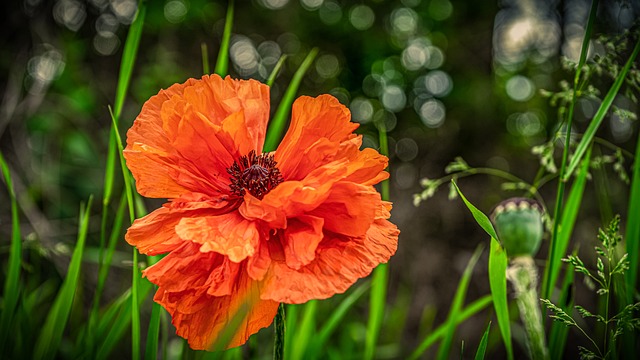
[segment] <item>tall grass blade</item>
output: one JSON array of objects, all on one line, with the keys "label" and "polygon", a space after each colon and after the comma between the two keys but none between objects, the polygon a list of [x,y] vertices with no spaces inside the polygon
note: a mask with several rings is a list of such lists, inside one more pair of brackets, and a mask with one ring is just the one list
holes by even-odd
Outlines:
[{"label": "tall grass blade", "polygon": [[[110,354],[116,346],[120,344],[121,340],[131,323],[132,317],[132,304],[131,299],[132,291],[130,289],[109,307],[102,317],[98,329],[99,339],[104,340],[98,346],[98,350],[96,355],[96,359],[107,359],[111,358]],[[152,288],[151,282],[146,281],[140,282],[138,291],[139,297],[137,306],[140,306]]]},{"label": "tall grass blade", "polygon": [[[388,264],[381,264],[374,269],[372,279],[372,288],[370,300],[370,305],[369,316],[365,341],[365,353],[364,358],[368,360],[373,359],[377,341],[385,312],[387,283],[388,283]],[[379,121],[376,125],[378,130],[380,149],[380,153],[385,156],[389,157],[387,133],[384,121]],[[381,200],[388,201],[390,197],[389,190],[389,179],[385,179],[381,184]]]},{"label": "tall grass blade", "polygon": [[562,178],[562,181],[567,181],[570,177],[572,173],[578,165],[582,157],[587,150],[613,102],[618,93],[631,66],[640,51],[640,38],[635,46],[631,55],[625,65],[621,70],[610,89],[606,95],[584,134],[581,139],[569,164],[566,172]]},{"label": "tall grass blade", "polygon": [[274,67],[266,82],[266,84],[270,87],[272,86],[275,81],[275,80],[287,57],[287,55],[283,54],[279,59],[275,66]]},{"label": "tall grass blade", "polygon": [[[625,239],[628,264],[628,268],[623,279],[624,285],[618,288],[624,288],[624,291],[618,291],[617,295],[620,310],[634,302],[638,291],[637,280],[639,264],[640,240],[640,222],[637,214],[640,214],[640,134],[639,136],[634,159],[633,170],[627,215]],[[629,332],[625,332],[622,336],[622,343],[621,354],[624,354],[624,358],[633,358],[637,348],[637,333]]]},{"label": "tall grass blade", "polygon": [[210,72],[209,60],[208,53],[208,49],[207,45],[204,41],[201,45],[202,60],[203,74],[209,74]]},{"label": "tall grass blade", "polygon": [[[298,321],[298,313],[301,307],[295,305],[289,304],[285,306],[287,306],[286,313],[287,314],[286,321],[285,347],[285,359],[292,359],[291,355],[293,347],[292,342],[294,341],[295,335],[299,332],[297,323]],[[306,306],[311,302],[307,302],[304,306]]]},{"label": "tall grass blade", "polygon": [[[116,244],[119,238],[123,223],[125,206],[125,195],[123,192],[115,217],[105,255],[103,243],[100,247],[98,278],[96,289],[93,295],[93,302],[86,330],[86,338],[87,344],[85,350],[94,355],[95,333],[95,326],[99,311],[100,302],[108,274],[111,266]],[[103,215],[102,220],[104,225],[104,211],[106,211],[103,206]]]},{"label": "tall grass blade", "polygon": [[220,47],[217,58],[214,72],[218,75],[223,77],[227,75],[228,71],[229,55],[229,49],[232,26],[233,26],[234,10],[234,0],[229,0],[226,16],[224,29]]},{"label": "tall grass blade", "polygon": [[[408,359],[413,360],[417,359],[437,341],[444,337],[447,332],[447,328],[449,324],[445,322],[426,336],[424,340],[420,344],[408,358]],[[492,299],[490,295],[487,295],[476,300],[460,311],[458,318],[456,320],[456,325],[458,325],[475,315],[486,308],[492,303]]]},{"label": "tall grass blade", "polygon": [[344,298],[340,304],[332,313],[328,320],[324,324],[318,333],[310,347],[305,358],[313,359],[317,358],[322,348],[333,333],[349,310],[368,289],[371,284],[368,282],[364,282],[352,291],[349,295]]},{"label": "tall grass blade", "polygon": [[491,242],[489,260],[489,280],[493,303],[499,328],[507,354],[507,358],[513,360],[513,352],[507,292],[506,273],[508,262],[506,251],[504,250],[496,239],[492,237]]},{"label": "tall grass blade", "polygon": [[562,262],[561,259],[565,256],[581,204],[582,199],[587,180],[589,169],[591,154],[591,148],[584,159],[576,179],[572,187],[566,204],[560,217],[555,220],[559,222],[555,239],[550,246],[550,253],[543,277],[542,290],[543,288],[542,298],[551,298],[559,273]]},{"label": "tall grass blade", "polygon": [[[553,321],[551,327],[548,340],[549,346],[549,353],[552,360],[560,360],[564,358],[563,356],[569,329],[569,327],[558,321]],[[566,270],[558,303],[560,308],[566,313],[570,314],[572,311],[574,303],[574,298],[572,289],[574,276],[574,267],[570,264]]]},{"label": "tall grass blade", "polygon": [[471,203],[469,202],[460,190],[455,181],[451,181],[460,197],[471,212],[473,216],[476,221],[483,229],[489,236],[495,239],[499,239],[492,224],[488,217],[484,213],[478,209]]},{"label": "tall grass blade", "polygon": [[304,355],[312,336],[315,332],[315,327],[316,321],[315,321],[318,302],[319,301],[313,300],[306,303],[303,308],[304,310],[299,328],[295,332],[292,327],[287,329],[287,334],[292,334],[292,344],[288,345],[291,347],[291,353],[285,356],[290,359],[302,359]]},{"label": "tall grass blade", "polygon": [[146,8],[143,2],[141,0],[138,4],[138,8],[136,16],[128,32],[124,47],[119,74],[115,100],[114,105],[114,112],[116,119],[119,119],[120,117],[126,94],[130,81],[133,68],[137,54],[146,14]]},{"label": "tall grass blade", "polygon": [[11,332],[11,325],[20,294],[20,287],[19,282],[22,251],[21,235],[17,202],[9,168],[3,156],[0,152],[0,168],[9,193],[11,208],[11,241],[9,258],[8,263],[8,270],[5,279],[2,313],[0,316],[0,354],[5,354],[5,348],[6,342]]},{"label": "tall grass blade", "polygon": [[640,134],[639,136],[635,156],[631,186],[631,190],[627,215],[626,232],[626,251],[628,254],[629,268],[625,274],[627,304],[632,304],[634,297],[634,292],[638,289],[636,288],[638,272],[640,251],[640,221],[638,221],[638,214],[640,214]]},{"label": "tall grass blade", "polygon": [[92,201],[94,197],[90,197],[87,203],[86,207],[81,206],[79,221],[79,228],[77,240],[65,279],[48,314],[39,336],[35,345],[34,359],[53,359],[60,346],[62,338],[69,316],[78,284],[80,274],[82,259],[88,228]]},{"label": "tall grass blade", "polygon": [[439,347],[438,352],[437,359],[442,360],[449,358],[451,346],[457,326],[457,319],[460,315],[466,295],[467,290],[473,270],[483,250],[484,246],[480,244],[469,261],[461,279],[455,294],[453,300],[447,321],[446,333]]},{"label": "tall grass blade", "polygon": [[482,360],[484,359],[488,341],[488,337],[491,325],[490,321],[483,335],[480,342],[474,358],[476,360]]},{"label": "tall grass blade", "polygon": [[275,150],[281,139],[287,120],[289,114],[298,89],[304,75],[314,60],[318,52],[318,48],[313,48],[306,57],[295,73],[273,117],[269,124],[268,130],[266,136],[263,152],[269,152]]},{"label": "tall grass blade", "polygon": [[157,359],[158,348],[160,328],[160,321],[162,313],[162,307],[158,303],[154,302],[152,307],[152,311],[148,329],[146,346],[145,353],[145,360],[153,360]]}]

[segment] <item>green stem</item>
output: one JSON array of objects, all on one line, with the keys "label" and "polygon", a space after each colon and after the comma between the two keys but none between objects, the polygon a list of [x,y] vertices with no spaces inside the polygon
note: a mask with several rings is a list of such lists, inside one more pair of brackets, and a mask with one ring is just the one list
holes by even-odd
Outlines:
[{"label": "green stem", "polygon": [[273,360],[284,360],[285,336],[285,313],[284,304],[280,303],[274,322],[275,332],[274,347],[274,351]]},{"label": "green stem", "polygon": [[507,270],[507,278],[513,285],[516,292],[516,300],[525,329],[527,337],[527,345],[531,360],[548,360],[549,356],[545,341],[545,335],[540,308],[538,303],[539,299],[537,288],[537,282],[538,272],[532,257],[530,256],[523,256],[512,259],[511,264]]}]

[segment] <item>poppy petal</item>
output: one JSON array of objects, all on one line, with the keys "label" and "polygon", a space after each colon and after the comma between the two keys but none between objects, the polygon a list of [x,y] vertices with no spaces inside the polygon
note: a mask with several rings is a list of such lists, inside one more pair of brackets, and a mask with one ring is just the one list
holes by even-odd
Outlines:
[{"label": "poppy petal", "polygon": [[284,262],[273,262],[264,279],[262,298],[281,302],[297,304],[303,303],[312,299],[324,299],[345,291],[360,278],[368,276],[373,269],[381,263],[386,263],[395,252],[397,247],[397,239],[399,232],[395,225],[384,219],[379,219],[374,222],[365,237],[348,239],[327,234],[316,250],[316,257],[311,263],[296,270],[291,268]]},{"label": "poppy petal", "polygon": [[135,220],[125,235],[125,240],[133,246],[136,246],[141,253],[149,255],[156,255],[166,253],[172,251],[181,245],[184,241],[177,236],[175,229],[176,225],[184,218],[195,216],[212,215],[227,212],[228,202],[222,198],[214,198],[208,197],[202,194],[191,194],[186,197],[176,199],[142,218]]},{"label": "poppy petal", "polygon": [[228,178],[226,170],[238,156],[245,155],[251,150],[261,150],[269,114],[269,87],[256,81],[234,80],[228,77],[224,80],[218,76],[206,76],[199,80],[190,79],[186,83],[175,85],[153,97],[145,105],[128,134],[125,157],[137,183],[138,190],[143,196],[175,198],[189,191],[204,192],[228,192]]},{"label": "poppy petal", "polygon": [[340,143],[353,137],[352,132],[360,125],[350,122],[350,111],[334,97],[329,95],[322,95],[315,98],[304,96],[297,99],[292,107],[291,125],[275,153],[275,159],[284,178],[288,180],[300,180],[315,169],[327,162],[325,156],[335,154]]},{"label": "poppy petal", "polygon": [[173,324],[176,328],[178,335],[187,339],[191,348],[197,350],[216,350],[232,348],[244,344],[251,335],[270,325],[274,318],[279,304],[273,301],[260,299],[260,293],[258,283],[250,279],[244,272],[240,272],[234,285],[233,294],[228,296],[212,296],[201,290],[192,289],[179,292],[171,292],[162,287],[157,290],[154,300],[162,305],[171,315]]},{"label": "poppy petal", "polygon": [[319,243],[322,241],[323,237],[322,229],[323,229],[324,220],[318,217],[303,215],[291,220],[284,231],[283,240],[283,247],[286,265],[294,269],[299,269],[303,266],[309,264],[315,257],[315,253]]},{"label": "poppy petal", "polygon": [[213,296],[226,296],[232,293],[241,265],[232,262],[226,257],[214,252],[203,253],[199,249],[200,245],[190,242],[185,242],[176,249],[153,265],[143,271],[143,275],[155,284],[170,292],[179,292],[191,289],[200,289]]},{"label": "poppy petal", "polygon": [[380,194],[371,186],[366,186],[350,182],[339,182],[333,186],[326,200],[319,206],[308,214],[310,214],[324,219],[324,229],[336,233],[351,237],[358,237],[365,234],[374,220],[377,209],[380,207]]},{"label": "poppy petal", "polygon": [[259,233],[255,222],[247,220],[236,211],[217,216],[211,216],[183,218],[174,229],[180,238],[197,243],[202,245],[200,249],[201,252],[216,252],[228,256],[230,260],[237,263],[252,255],[256,252],[260,239]]}]

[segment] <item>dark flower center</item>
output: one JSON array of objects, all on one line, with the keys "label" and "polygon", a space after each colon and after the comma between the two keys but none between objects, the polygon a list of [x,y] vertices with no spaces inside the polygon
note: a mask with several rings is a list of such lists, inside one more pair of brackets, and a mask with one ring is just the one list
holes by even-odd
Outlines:
[{"label": "dark flower center", "polygon": [[242,197],[247,191],[258,199],[262,199],[267,193],[283,181],[282,175],[277,167],[277,163],[274,159],[273,155],[263,154],[258,155],[253,150],[247,155],[243,156],[230,167],[226,170],[230,175],[230,187],[232,194]]}]

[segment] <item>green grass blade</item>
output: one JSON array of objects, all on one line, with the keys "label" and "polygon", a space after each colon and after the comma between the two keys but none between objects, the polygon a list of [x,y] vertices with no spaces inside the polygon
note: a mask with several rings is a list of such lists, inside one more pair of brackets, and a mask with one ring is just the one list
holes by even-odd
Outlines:
[{"label": "green grass blade", "polygon": [[119,74],[115,101],[114,104],[114,113],[117,120],[120,117],[126,94],[130,81],[133,68],[137,54],[146,14],[146,8],[143,2],[141,0],[138,4],[138,8],[136,16],[128,32],[124,47]]},{"label": "green grass blade", "polygon": [[226,76],[228,72],[229,54],[229,49],[232,26],[233,26],[234,10],[234,0],[229,0],[226,16],[224,29],[220,47],[215,67],[215,73],[222,77]]},{"label": "green grass blade", "polygon": [[306,351],[311,338],[315,332],[315,327],[316,321],[315,321],[318,302],[319,301],[313,300],[308,302],[303,306],[304,310],[299,328],[295,332],[295,337],[293,337],[292,328],[287,328],[287,334],[292,333],[292,344],[290,345],[291,349],[290,355],[285,352],[285,356],[290,359],[302,359]]},{"label": "green grass blade", "polygon": [[578,165],[582,157],[587,150],[613,102],[618,93],[631,66],[640,51],[640,38],[635,46],[633,51],[625,65],[620,72],[606,95],[597,111],[580,141],[561,181],[567,181],[570,177],[572,173]]},{"label": "green grass blade", "polygon": [[640,246],[640,222],[637,218],[637,214],[640,214],[640,134],[638,140],[633,168],[630,197],[627,215],[626,236],[626,251],[628,254],[629,268],[625,274],[625,278],[627,293],[627,303],[632,304],[634,297],[634,293],[637,289],[637,280]]},{"label": "green grass blade", "polygon": [[[297,324],[298,320],[298,313],[301,307],[302,306],[291,305],[293,304],[287,304],[286,307],[287,307],[286,311],[287,315],[286,319],[285,348],[285,359],[292,359],[291,354],[293,347],[292,342],[294,341],[295,335],[299,332]],[[307,306],[310,302],[308,302],[303,306]]]},{"label": "green grass blade", "polygon": [[313,48],[306,57],[295,73],[276,111],[272,120],[269,125],[263,150],[263,152],[269,152],[275,150],[281,138],[293,103],[298,89],[303,77],[315,58],[318,52],[318,48]]},{"label": "green grass blade", "polygon": [[483,245],[480,244],[469,261],[461,279],[455,294],[447,321],[446,333],[439,347],[438,352],[437,359],[441,360],[448,359],[456,328],[457,328],[457,323],[456,319],[459,317],[466,296],[466,292],[468,287],[473,270],[483,250]]},{"label": "green grass blade", "polygon": [[498,325],[507,354],[507,358],[513,360],[513,353],[511,333],[509,312],[507,294],[506,271],[508,263],[507,254],[496,239],[492,237],[491,242],[489,260],[489,280],[495,313],[497,319]]},{"label": "green grass blade", "polygon": [[0,317],[0,354],[5,354],[5,348],[6,342],[11,332],[11,325],[13,317],[20,295],[20,287],[19,283],[22,252],[21,236],[17,201],[9,168],[0,152],[0,168],[9,193],[11,208],[11,220],[12,224],[11,237],[11,242],[7,274],[5,278],[2,313]]},{"label": "green grass blade", "polygon": [[466,199],[466,198],[462,193],[454,180],[451,180],[454,186],[460,197],[471,212],[473,216],[476,221],[483,229],[489,236],[495,239],[499,239],[492,224],[488,217],[484,213],[478,209]]},{"label": "green grass blade", "polygon": [[559,223],[555,240],[550,245],[551,247],[547,265],[544,270],[542,289],[543,289],[542,298],[551,298],[553,294],[553,290],[557,280],[562,262],[561,259],[565,256],[581,204],[582,199],[587,180],[591,155],[591,148],[584,159],[577,177],[572,187],[561,217],[557,220]]},{"label": "green grass blade", "polygon": [[[132,317],[132,303],[131,301],[132,291],[129,290],[124,294],[113,304],[107,310],[104,314],[98,329],[99,339],[103,340],[98,346],[97,356],[96,359],[109,359],[111,353],[115,347],[121,344],[121,340],[131,323]],[[146,280],[140,282],[138,291],[139,297],[137,306],[140,306],[152,288],[152,284]]]},{"label": "green grass blade", "polygon": [[[549,353],[552,360],[560,360],[564,358],[564,351],[569,330],[569,327],[558,321],[553,321],[551,327],[548,340],[549,346]],[[574,276],[574,266],[568,265],[566,271],[558,303],[559,307],[566,313],[570,314],[573,310],[574,300],[572,289]]]},{"label": "green grass blade", "polygon": [[138,300],[140,299],[138,291],[139,291],[139,284],[140,272],[138,266],[138,253],[137,249],[133,248],[132,269],[132,292],[131,301],[132,309],[131,313],[132,319],[131,323],[132,341],[132,359],[136,360],[140,359],[140,338],[141,334],[140,325],[140,313]]},{"label": "green grass blade", "polygon": [[208,55],[208,49],[207,45],[204,41],[203,43],[201,43],[202,64],[203,70],[203,74],[209,74],[210,72],[209,60]]},{"label": "green grass blade", "polygon": [[486,348],[487,348],[488,337],[491,325],[490,321],[482,337],[475,355],[475,360],[483,360],[485,357]]},{"label": "green grass blade", "polygon": [[[413,360],[417,359],[437,341],[444,337],[447,332],[447,329],[449,324],[445,322],[426,336],[424,340],[420,344],[408,358],[408,359]],[[487,295],[471,303],[462,310],[461,310],[457,319],[455,318],[456,326],[467,320],[470,317],[475,315],[486,308],[492,303],[492,299],[490,295]]]},{"label": "green grass blade", "polygon": [[115,217],[105,255],[102,243],[100,247],[98,278],[91,311],[89,316],[88,323],[86,330],[87,350],[90,354],[94,354],[95,334],[94,330],[98,315],[101,298],[112,261],[116,246],[122,227],[124,216],[125,204],[126,206],[125,198],[123,192]]},{"label": "green grass blade", "polygon": [[46,319],[36,343],[34,357],[36,359],[53,359],[60,345],[64,331],[66,326],[77,287],[81,268],[82,257],[88,229],[92,199],[92,197],[90,197],[86,207],[81,206],[79,221],[79,230],[76,244],[66,276]]},{"label": "green grass blade", "polygon": [[368,289],[371,283],[367,282],[364,282],[356,288],[348,295],[344,298],[340,304],[332,313],[328,320],[324,324],[313,341],[305,358],[317,358],[320,354],[322,348],[346,315],[348,311]]},{"label": "green grass blade", "polygon": [[146,346],[145,355],[145,360],[153,360],[157,359],[158,348],[160,329],[160,324],[161,314],[163,310],[161,306],[158,303],[154,302],[152,307],[152,311],[148,329]]},{"label": "green grass blade", "polygon": [[380,264],[374,269],[372,279],[372,286],[370,300],[369,316],[365,341],[365,359],[372,359],[374,355],[378,336],[380,331],[385,312],[386,298],[386,294],[388,279],[388,271],[387,264]]},{"label": "green grass blade", "polygon": [[275,81],[275,80],[287,57],[287,55],[283,54],[279,59],[267,80],[265,84],[271,87]]},{"label": "green grass blade", "polygon": [[[386,294],[388,279],[388,264],[381,264],[374,269],[372,279],[372,287],[370,299],[370,305],[369,316],[365,341],[365,351],[364,358],[368,360],[373,359],[380,330],[385,313],[386,298]],[[389,157],[387,133],[385,126],[384,121],[380,121],[377,125],[380,145],[380,153],[385,156]],[[389,201],[389,179],[385,179],[381,184],[381,199],[385,201]]]}]

